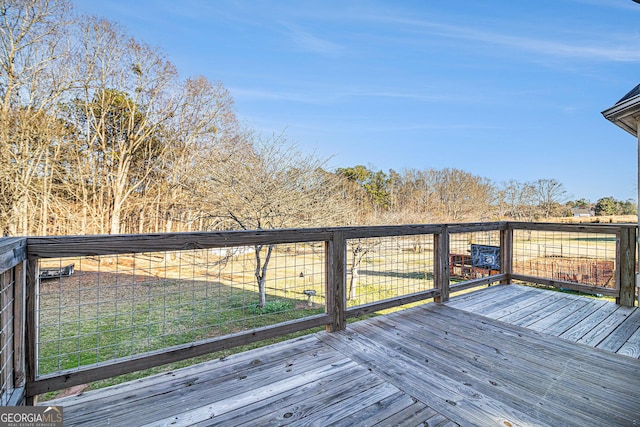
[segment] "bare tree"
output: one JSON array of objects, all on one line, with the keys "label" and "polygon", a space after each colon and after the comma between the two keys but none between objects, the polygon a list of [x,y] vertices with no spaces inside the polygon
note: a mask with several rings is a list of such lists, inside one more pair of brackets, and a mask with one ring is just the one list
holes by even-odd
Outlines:
[{"label": "bare tree", "polygon": [[533,189],[534,195],[545,218],[550,217],[554,207],[565,201],[566,195],[566,191],[561,183],[554,179],[538,179],[533,185]]},{"label": "bare tree", "polygon": [[514,180],[510,180],[502,185],[500,193],[501,203],[505,206],[502,210],[503,214],[517,220],[523,220],[532,221],[534,218],[536,205],[534,184],[528,183],[524,183]]},{"label": "bare tree", "polygon": [[54,166],[64,140],[58,133],[61,129],[56,120],[56,108],[67,88],[66,69],[63,65],[68,52],[62,40],[69,24],[69,4],[63,0],[42,1],[36,0],[0,0],[0,222],[4,232],[12,234],[47,233],[48,216],[52,194],[51,187]]},{"label": "bare tree", "polygon": [[493,200],[495,193],[491,184],[487,179],[473,175],[467,172],[456,169],[444,169],[436,174],[434,185],[434,189],[439,205],[439,211],[445,220],[459,221],[463,219],[481,215],[487,212]]},{"label": "bare tree", "polygon": [[[208,208],[212,214],[224,218],[228,228],[251,230],[315,226],[321,225],[326,226],[340,224],[349,208],[337,200],[339,180],[332,174],[325,172],[322,168],[325,162],[314,155],[306,155],[297,150],[296,146],[287,142],[283,135],[260,139],[248,133],[245,138],[252,142],[251,147],[242,146],[234,151],[216,151],[204,152],[199,164],[200,175],[194,176],[195,181],[189,187],[199,202]],[[274,249],[273,245],[256,245],[254,249],[256,262],[255,275],[260,297],[259,306],[266,304],[266,283],[269,264]]]},{"label": "bare tree", "polygon": [[163,138],[163,132],[168,121],[174,116],[177,105],[171,91],[177,80],[177,74],[173,65],[156,50],[135,40],[108,21],[91,18],[82,25],[80,37],[82,43],[77,53],[77,77],[81,84],[67,120],[74,124],[81,142],[80,152],[85,154],[78,159],[85,163],[78,166],[79,171],[91,173],[84,177],[83,184],[92,187],[90,192],[83,191],[84,204],[91,206],[98,219],[102,232],[119,233],[123,214],[128,200],[143,187],[160,162],[168,146]]},{"label": "bare tree", "polygon": [[369,238],[365,239],[359,239],[349,240],[347,243],[352,259],[350,270],[351,275],[348,292],[348,299],[352,300],[356,299],[359,279],[360,267],[362,262],[369,253],[382,243],[382,240],[378,238]]},{"label": "bare tree", "polygon": [[[183,190],[193,184],[189,177],[193,175],[202,175],[196,169],[202,166],[197,163],[198,156],[205,152],[213,152],[217,156],[223,157],[223,153],[229,153],[240,150],[239,146],[245,144],[240,137],[237,119],[232,109],[234,100],[221,83],[208,81],[204,76],[185,80],[179,87],[176,98],[178,106],[174,115],[164,129],[162,137],[170,148],[165,153],[161,166],[153,171],[149,179],[140,193],[138,209],[133,210],[140,224],[146,224],[145,212],[155,209],[152,214],[163,219],[163,231],[187,230],[209,228],[216,228],[217,223],[199,203],[193,201],[191,193]],[[138,225],[142,230],[145,225]]]}]

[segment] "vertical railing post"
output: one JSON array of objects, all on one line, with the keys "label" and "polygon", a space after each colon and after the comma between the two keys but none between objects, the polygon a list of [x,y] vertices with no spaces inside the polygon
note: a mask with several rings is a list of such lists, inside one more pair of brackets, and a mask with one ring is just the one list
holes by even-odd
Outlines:
[{"label": "vertical railing post", "polygon": [[436,288],[440,291],[439,295],[434,298],[434,302],[443,303],[449,301],[450,287],[450,277],[449,254],[449,233],[448,228],[446,225],[441,228],[441,232],[434,235],[434,283]]},{"label": "vertical railing post", "polygon": [[500,273],[506,274],[505,279],[501,280],[500,284],[511,284],[511,277],[513,269],[513,229],[508,222],[506,229],[500,230]]},{"label": "vertical railing post", "polygon": [[14,267],[8,270],[0,273],[0,360],[1,365],[0,374],[0,387],[1,385],[0,396],[4,401],[5,394],[14,389],[13,379],[10,374],[13,372],[7,366],[11,357],[10,350],[12,348],[11,337],[13,331],[8,327],[11,323],[14,314],[10,302],[13,297],[15,287],[14,272]]},{"label": "vertical railing post", "polygon": [[623,306],[633,307],[635,303],[636,289],[636,276],[635,272],[636,258],[636,227],[624,226],[620,229],[617,241],[616,254],[617,268],[616,277],[619,288],[619,295],[616,299],[616,303]]},{"label": "vertical railing post", "polygon": [[14,267],[14,324],[14,377],[15,387],[25,387],[25,330],[25,308],[26,268],[26,261],[23,261]]},{"label": "vertical railing post", "polygon": [[38,346],[37,338],[38,320],[37,312],[38,308],[38,261],[33,259],[28,259],[26,263],[27,265],[26,271],[25,302],[26,306],[25,319],[25,369],[26,391],[25,404],[31,406],[36,404],[36,396],[31,395],[29,388],[30,384],[35,381],[37,374]]},{"label": "vertical railing post", "polygon": [[327,242],[326,257],[328,263],[327,270],[327,282],[326,286],[327,302],[327,312],[332,315],[332,322],[326,326],[327,332],[333,332],[345,329],[346,325],[346,245],[343,231],[334,231],[332,240]]}]

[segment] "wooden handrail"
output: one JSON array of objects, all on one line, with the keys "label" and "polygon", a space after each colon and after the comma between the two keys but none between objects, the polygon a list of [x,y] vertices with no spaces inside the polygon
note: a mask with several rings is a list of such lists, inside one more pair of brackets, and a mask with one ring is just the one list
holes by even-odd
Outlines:
[{"label": "wooden handrail", "polygon": [[[635,244],[637,228],[635,224],[565,224],[514,222],[503,221],[490,223],[442,224],[267,230],[130,235],[0,238],[0,272],[14,268],[19,278],[16,290],[17,315],[27,321],[15,320],[17,341],[16,347],[18,364],[16,371],[22,379],[26,378],[26,391],[27,401],[40,393],[147,368],[322,325],[329,331],[337,331],[345,328],[347,319],[376,311],[430,298],[445,303],[452,292],[498,282],[507,284],[514,280],[523,280],[546,285],[600,293],[614,296],[619,305],[634,305],[636,292],[635,275],[636,257]],[[36,372],[38,357],[38,259],[84,256],[128,254],[246,246],[298,243],[304,242],[324,242],[325,248],[326,293],[325,313],[244,332],[172,347],[152,352],[44,376],[38,376]],[[433,261],[434,289],[347,308],[347,243],[349,239],[411,236],[414,235],[433,235]],[[515,230],[579,233],[594,233],[616,235],[616,285],[613,289],[575,283],[556,279],[516,274],[513,269],[514,234]],[[479,232],[496,231],[500,233],[500,272],[486,277],[475,278],[451,285],[449,260],[451,235]]]}]

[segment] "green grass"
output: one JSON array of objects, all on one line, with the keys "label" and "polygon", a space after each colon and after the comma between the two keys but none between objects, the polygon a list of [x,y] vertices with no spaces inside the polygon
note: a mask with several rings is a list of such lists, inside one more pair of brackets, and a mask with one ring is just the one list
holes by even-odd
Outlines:
[{"label": "green grass", "polygon": [[[203,285],[198,288],[191,286],[192,282],[165,281],[154,284],[155,289],[149,289],[146,295],[128,295],[129,300],[95,300],[91,302],[84,298],[78,298],[68,295],[61,301],[56,298],[42,298],[40,320],[39,375],[46,374],[142,353],[177,345],[279,323],[323,312],[324,308],[306,306],[306,296],[297,300],[269,296],[265,307],[258,307],[259,296],[253,292],[219,284],[214,285],[215,292]],[[167,293],[160,296],[158,289]]]}]

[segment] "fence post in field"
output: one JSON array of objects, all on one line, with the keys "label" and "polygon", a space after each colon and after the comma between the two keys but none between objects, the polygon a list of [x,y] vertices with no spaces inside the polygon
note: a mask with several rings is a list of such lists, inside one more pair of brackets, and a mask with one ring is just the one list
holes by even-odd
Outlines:
[{"label": "fence post in field", "polygon": [[620,291],[619,297],[616,298],[616,303],[620,305],[633,307],[635,303],[636,289],[636,276],[635,272],[636,258],[636,230],[635,226],[622,226],[617,241],[616,257],[619,263],[617,275],[618,275]]},{"label": "fence post in field", "polygon": [[434,285],[441,293],[433,299],[435,302],[442,303],[449,301],[450,285],[449,246],[449,234],[447,226],[443,226],[440,233],[434,235]]},{"label": "fence post in field", "polygon": [[346,256],[346,243],[343,231],[334,231],[332,240],[327,243],[326,257],[327,263],[326,273],[327,287],[326,293],[327,297],[327,312],[332,315],[332,323],[328,324],[326,328],[328,332],[333,332],[345,329],[346,325],[346,265],[347,261]]},{"label": "fence post in field", "polygon": [[511,276],[513,268],[513,229],[510,224],[507,223],[506,229],[500,230],[500,273],[506,274],[506,278],[500,281],[501,284],[511,284]]}]

